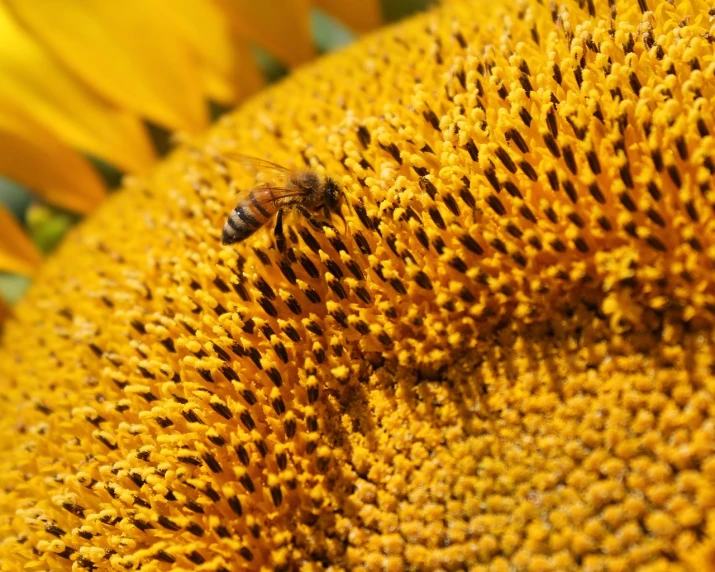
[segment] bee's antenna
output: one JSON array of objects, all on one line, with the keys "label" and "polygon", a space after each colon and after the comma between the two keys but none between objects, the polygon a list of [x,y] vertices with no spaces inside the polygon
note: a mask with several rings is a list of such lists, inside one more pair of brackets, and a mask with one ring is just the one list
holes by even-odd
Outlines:
[{"label": "bee's antenna", "polygon": [[338,211],[337,215],[338,214],[342,221],[344,226],[343,234],[345,234],[347,231],[347,223],[345,218],[342,212]]},{"label": "bee's antenna", "polygon": [[[351,214],[355,215],[355,212],[349,199],[346,192],[344,190],[342,191],[344,202],[346,203]],[[344,224],[344,233],[347,232],[347,223],[341,211],[338,212],[338,213]]]},{"label": "bee's antenna", "polygon": [[347,205],[348,205],[350,211],[354,214],[354,209],[353,211],[352,205],[349,199],[348,198],[347,194],[344,190],[343,192],[343,196]]}]

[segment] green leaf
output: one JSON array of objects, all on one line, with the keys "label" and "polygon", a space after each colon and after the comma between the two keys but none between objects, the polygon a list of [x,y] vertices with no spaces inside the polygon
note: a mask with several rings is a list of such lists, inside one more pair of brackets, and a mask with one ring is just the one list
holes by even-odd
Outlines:
[{"label": "green leaf", "polygon": [[87,154],[86,156],[88,160],[90,160],[97,169],[110,190],[115,190],[120,187],[124,173],[116,167],[97,157]]},{"label": "green leaf", "polygon": [[390,23],[400,20],[417,12],[425,10],[435,4],[435,0],[383,0],[383,16],[386,22]]},{"label": "green leaf", "polygon": [[32,282],[29,278],[2,272],[0,275],[0,296],[7,301],[11,305],[17,302],[24,294]]},{"label": "green leaf", "polygon": [[0,204],[4,205],[17,219],[21,221],[25,219],[25,214],[33,199],[31,192],[21,185],[7,178],[0,176]]},{"label": "green leaf", "polygon": [[264,49],[257,45],[253,45],[251,49],[252,49],[253,56],[258,66],[268,83],[272,83],[276,82],[288,74],[288,69]]},{"label": "green leaf", "polygon": [[338,21],[323,11],[317,8],[313,8],[310,13],[311,29],[313,38],[317,48],[320,53],[324,53],[338,49],[351,43],[355,40],[356,35]]},{"label": "green leaf", "polygon": [[27,225],[30,236],[35,242],[40,250],[44,253],[50,252],[61,240],[64,235],[79,219],[77,215],[64,211],[48,205],[40,204],[33,204],[27,212]]}]

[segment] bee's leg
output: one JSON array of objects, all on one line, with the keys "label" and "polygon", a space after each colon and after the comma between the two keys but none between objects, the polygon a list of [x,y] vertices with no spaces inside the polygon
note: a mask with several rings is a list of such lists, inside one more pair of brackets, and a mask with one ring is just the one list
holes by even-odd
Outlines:
[{"label": "bee's leg", "polygon": [[304,206],[300,205],[294,205],[294,207],[300,214],[306,218],[311,225],[317,230],[323,232],[323,227],[312,215]]},{"label": "bee's leg", "polygon": [[[344,216],[341,211],[342,210],[335,210],[336,214],[339,216],[343,223],[344,227],[343,233],[347,232],[347,223]],[[327,220],[331,220],[331,212],[327,205],[324,205],[323,208],[324,215]]]},{"label": "bee's leg", "polygon": [[280,253],[285,254],[286,250],[286,240],[284,232],[283,223],[283,208],[279,208],[277,212],[276,217],[274,229],[274,234],[276,241],[276,245]]}]

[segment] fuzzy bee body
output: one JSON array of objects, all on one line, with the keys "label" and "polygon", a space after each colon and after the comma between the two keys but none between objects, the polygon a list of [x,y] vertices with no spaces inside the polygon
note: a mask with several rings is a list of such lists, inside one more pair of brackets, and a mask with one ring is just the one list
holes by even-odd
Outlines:
[{"label": "fuzzy bee body", "polygon": [[225,245],[241,242],[250,237],[270,220],[275,217],[276,221],[274,230],[278,247],[282,252],[285,248],[285,239],[283,235],[283,211],[294,210],[313,222],[312,213],[321,210],[328,219],[332,211],[342,217],[339,209],[342,192],[332,178],[321,175],[310,169],[292,171],[271,162],[241,155],[237,157],[245,164],[261,172],[271,172],[280,176],[279,184],[265,184],[249,189],[241,194],[237,204],[228,217],[224,225],[221,242]]},{"label": "fuzzy bee body", "polygon": [[233,210],[227,219],[223,228],[222,239],[222,244],[231,244],[243,241],[252,235],[274,216],[277,210],[277,204],[270,191],[261,189],[254,189],[249,192],[248,196],[244,197]]}]

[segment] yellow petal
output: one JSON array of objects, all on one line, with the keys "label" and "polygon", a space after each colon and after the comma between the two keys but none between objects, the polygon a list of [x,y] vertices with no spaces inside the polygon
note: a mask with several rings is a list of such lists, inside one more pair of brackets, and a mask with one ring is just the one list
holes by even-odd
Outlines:
[{"label": "yellow petal", "polygon": [[[50,129],[61,139],[73,146],[100,157],[123,169],[137,171],[149,166],[154,158],[151,144],[142,123],[129,113],[117,109],[99,97],[69,73],[15,21],[4,5],[0,2],[0,36],[3,48],[0,54],[0,113],[4,113],[4,101],[18,102],[40,122]],[[55,5],[50,2],[42,6]]]},{"label": "yellow petal", "polygon": [[310,6],[308,0],[274,0],[267,3],[253,0],[218,0],[224,11],[230,15],[232,22],[241,36],[261,46],[278,59],[289,66],[295,66],[312,58],[315,54],[310,27],[309,10]]},{"label": "yellow petal", "polygon": [[9,318],[11,311],[10,307],[4,299],[0,298],[0,327],[3,322]]},{"label": "yellow petal", "polygon": [[[102,28],[99,15],[75,8],[77,3],[42,3],[43,8],[37,20],[45,23],[53,32],[41,36],[42,45],[28,30],[38,31],[45,30],[33,19],[23,18],[22,26],[15,18],[18,13],[34,15],[28,3],[17,2],[17,14],[11,13],[0,4],[0,35],[3,39],[3,52],[0,58],[0,69],[3,79],[0,91],[15,101],[22,101],[35,116],[71,144],[125,169],[135,171],[152,163],[152,148],[142,123],[123,101],[129,99],[148,82],[145,69],[158,57],[164,57],[161,32],[135,37],[131,30],[124,30],[128,38],[140,45],[147,63],[143,67],[131,68],[130,58],[121,56],[126,47],[116,38],[119,33]],[[74,61],[65,61],[70,67],[58,65],[68,57],[79,53],[86,66],[79,70]],[[191,98],[177,89],[172,94],[174,101],[184,101]],[[172,58],[167,58],[167,68],[180,68]],[[115,53],[104,49],[107,43],[115,45]],[[122,18],[118,18],[115,27],[121,27]],[[81,71],[80,78],[71,71]]]},{"label": "yellow petal", "polygon": [[60,2],[27,2],[23,0],[9,0],[16,15],[36,35],[75,73],[115,105],[135,112],[169,128],[197,131],[204,127],[208,119],[201,91],[199,70],[191,57],[187,46],[174,26],[167,24],[167,14],[176,8],[167,0],[136,1],[129,4],[102,0],[71,0]]},{"label": "yellow petal", "polygon": [[0,204],[0,271],[4,271],[24,275],[31,275],[41,261],[41,254],[14,218],[4,207]]},{"label": "yellow petal", "polygon": [[0,172],[30,188],[50,203],[75,212],[87,213],[94,209],[105,196],[105,188],[99,176],[87,160],[62,143],[50,132],[21,110],[6,102],[0,106],[4,110],[0,117]]},{"label": "yellow petal", "polygon": [[201,69],[202,84],[204,91],[211,99],[224,103],[235,102],[257,91],[263,84],[263,79],[248,46],[239,38],[230,22],[231,15],[224,12],[214,0],[199,2],[193,0],[174,0],[171,9],[167,9],[165,20],[169,20],[189,46],[190,52],[197,59]]},{"label": "yellow petal", "polygon": [[205,95],[211,100],[226,104],[237,103],[258,92],[264,86],[264,79],[248,46],[236,43],[233,54],[237,62],[235,75],[227,76],[208,65],[202,66],[202,85]]},{"label": "yellow petal", "polygon": [[355,31],[363,33],[379,27],[382,23],[381,4],[381,0],[315,0],[316,7],[317,6]]}]

